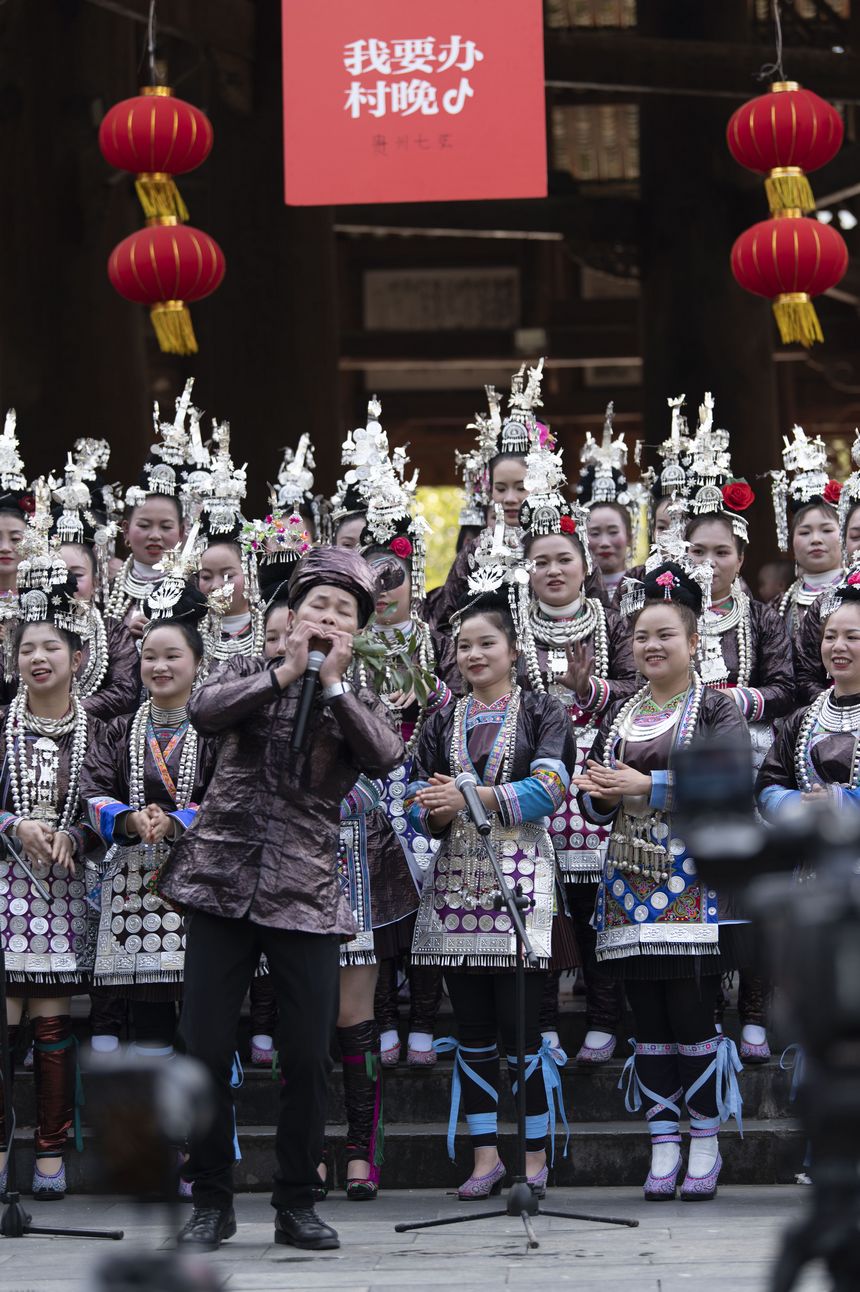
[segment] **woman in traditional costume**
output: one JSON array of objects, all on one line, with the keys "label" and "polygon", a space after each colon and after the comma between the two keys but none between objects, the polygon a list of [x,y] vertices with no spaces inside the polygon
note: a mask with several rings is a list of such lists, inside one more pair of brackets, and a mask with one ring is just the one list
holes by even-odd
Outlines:
[{"label": "woman in traditional costume", "polygon": [[[215,744],[199,737],[188,717],[187,705],[205,657],[199,626],[210,609],[205,598],[193,585],[184,586],[183,571],[171,574],[145,606],[148,622],[141,640],[141,675],[148,697],[133,714],[121,716],[98,730],[90,748],[81,784],[89,822],[108,850],[88,900],[97,911],[98,926],[92,975],[93,987],[110,989],[111,998],[128,1001],[135,1048],[142,1053],[172,1054],[178,1004],[182,995],[185,930],[182,916],[154,892],[158,876],[173,844],[193,820],[214,766]],[[95,1049],[112,1048],[96,1039],[102,1034],[94,1029]]]},{"label": "woman in traditional costume", "polygon": [[856,806],[860,798],[860,779],[858,775],[858,736],[860,732],[860,572],[854,571],[832,591],[822,609],[823,630],[821,652],[823,664],[833,684],[806,707],[799,709],[781,722],[777,737],[759,772],[756,786],[759,809],[766,819],[775,820],[802,802],[830,802],[837,811]]},{"label": "woman in traditional costume", "polygon": [[[64,1154],[75,1111],[70,1003],[83,978],[76,951],[85,930],[83,859],[86,846],[80,799],[81,776],[88,749],[89,721],[73,685],[82,654],[77,630],[82,613],[74,598],[75,583],[58,554],[45,546],[45,533],[32,529],[26,534],[17,573],[20,622],[13,653],[20,684],[3,722],[3,766],[0,781],[0,832],[8,841],[0,867],[0,945],[5,958],[9,1039],[12,1051],[25,1011],[33,1025],[36,1104],[34,1198],[45,1201],[65,1196]],[[0,1193],[6,1188],[11,1121],[7,1106],[13,1092],[5,1091],[0,1122]]]},{"label": "woman in traditional costume", "polygon": [[123,531],[130,554],[114,579],[105,607],[106,618],[125,621],[135,638],[139,639],[145,623],[143,603],[162,581],[165,572],[160,568],[166,552],[176,547],[184,536],[183,497],[190,497],[198,484],[203,492],[209,483],[204,468],[207,458],[199,433],[199,412],[190,405],[193,378],[188,380],[181,397],[176,400],[176,414],[173,422],[159,422],[159,405],[155,403],[153,419],[157,437],[140,477],[140,483],[126,491]]},{"label": "woman in traditional costume", "polygon": [[[521,513],[525,552],[530,573],[530,588],[522,624],[527,685],[536,691],[558,697],[568,713],[577,749],[576,773],[583,773],[602,713],[613,700],[628,697],[636,688],[628,628],[620,613],[584,591],[584,584],[591,567],[591,554],[581,537],[585,531],[585,512],[568,504],[562,493],[565,482],[560,451],[537,445],[527,457],[527,499]],[[619,985],[604,974],[595,960],[595,936],[591,922],[609,832],[584,821],[575,791],[553,816],[550,829],[564,891],[562,900],[572,917],[586,992],[586,1035],[576,1058],[580,1063],[599,1064],[610,1060],[614,1052],[623,1005]],[[557,986],[544,1013],[543,1031],[555,1048],[559,1045]]]},{"label": "woman in traditional costume", "polygon": [[[489,408],[488,414],[476,414],[476,422],[468,428],[477,431],[475,448],[457,459],[463,470],[465,491],[469,499],[468,522],[494,530],[497,514],[501,514],[505,525],[506,541],[514,553],[520,551],[522,539],[519,523],[520,510],[525,496],[526,457],[533,444],[549,437],[549,429],[537,421],[535,410],[543,405],[540,395],[544,362],[542,358],[534,368],[521,367],[512,379],[507,418],[502,419],[500,397],[494,386],[485,387]],[[434,596],[433,625],[448,633],[451,618],[466,594],[473,555],[480,539],[480,530],[477,538],[468,539],[460,546],[442,589]]]},{"label": "woman in traditional costume", "polygon": [[[474,1150],[474,1167],[457,1194],[463,1200],[484,1198],[499,1190],[506,1171],[496,1148],[499,1060],[497,1037],[501,1033],[512,1081],[526,1080],[526,1172],[530,1185],[542,1197],[548,1176],[546,1153],[547,1134],[554,1152],[555,1099],[562,1100],[557,1058],[540,1034],[541,1005],[550,963],[556,864],[546,824],[564,803],[576,752],[566,710],[554,697],[520,688],[516,681],[518,642],[507,596],[503,594],[504,542],[496,552],[488,533],[476,554],[480,566],[471,580],[469,600],[456,619],[458,665],[470,693],[426,720],[415,751],[409,810],[414,826],[442,842],[423,889],[411,953],[416,963],[442,965],[459,1035],[436,1043],[439,1050],[454,1050],[455,1071],[448,1148],[452,1160],[460,1091]],[[462,772],[472,772],[492,824],[491,836],[510,886],[518,884],[535,902],[523,918],[540,966],[525,973],[526,1073],[517,1071],[515,1000],[515,940],[509,913],[495,908],[496,880],[454,779]]]},{"label": "woman in traditional costume", "polygon": [[773,473],[773,495],[778,543],[781,551],[791,550],[795,565],[796,579],[775,604],[779,614],[785,620],[792,643],[797,640],[806,612],[819,595],[838,584],[844,578],[837,507],[842,487],[827,475],[827,447],[819,436],[809,440],[801,427],[794,426],[792,441],[785,437],[785,446],[782,453],[784,469]]},{"label": "woman in traditional costume", "polygon": [[717,893],[698,879],[695,862],[673,824],[674,752],[711,733],[748,741],[746,722],[729,696],[705,686],[695,669],[702,592],[688,571],[672,561],[652,569],[631,605],[634,661],[647,682],[631,699],[614,702],[605,713],[585,775],[575,778],[588,816],[611,830],[595,916],[598,962],[623,982],[634,1017],[636,1040],[624,1074],[629,1077],[626,1107],[639,1112],[645,1100],[652,1147],[651,1167],[645,1185],[646,1200],[674,1199],[681,1162],[681,1099],[685,1099],[691,1126],[690,1154],[681,1194],[684,1199],[714,1198],[721,1164],[717,1139],[718,1127],[729,1115],[741,1116],[735,1073],[741,1066],[732,1040],[714,1033],[713,1004],[724,965],[720,953],[720,913]]}]

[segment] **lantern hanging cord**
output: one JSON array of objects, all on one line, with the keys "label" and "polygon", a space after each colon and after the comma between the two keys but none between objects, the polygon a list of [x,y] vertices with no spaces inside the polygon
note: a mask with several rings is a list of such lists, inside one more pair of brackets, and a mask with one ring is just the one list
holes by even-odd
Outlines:
[{"label": "lantern hanging cord", "polygon": [[770,64],[763,65],[755,78],[760,81],[771,80],[776,74],[776,79],[781,82],[786,80],[783,64],[783,38],[780,11],[780,0],[772,0],[775,35],[775,43],[776,61]]},{"label": "lantern hanging cord", "polygon": [[146,31],[145,46],[138,67],[138,71],[146,58],[149,64],[150,82],[153,86],[158,83],[158,77],[156,63],[156,0],[150,0]]}]

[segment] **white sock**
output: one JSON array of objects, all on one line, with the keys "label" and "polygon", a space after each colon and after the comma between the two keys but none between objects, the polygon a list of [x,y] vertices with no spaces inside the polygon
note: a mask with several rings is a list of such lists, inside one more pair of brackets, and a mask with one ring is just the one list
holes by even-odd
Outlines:
[{"label": "white sock", "polygon": [[119,1048],[119,1038],[114,1035],[104,1034],[106,1035],[94,1035],[91,1039],[91,1048],[94,1053],[115,1053]]},{"label": "white sock", "polygon": [[399,1032],[395,1029],[390,1029],[382,1032],[380,1038],[380,1048],[382,1052],[395,1048],[399,1043]]},{"label": "white sock", "polygon": [[604,1031],[596,1030],[589,1030],[586,1035],[584,1044],[589,1048],[598,1049],[602,1048],[610,1043],[613,1038],[613,1034]]},{"label": "white sock", "polygon": [[718,1153],[718,1135],[699,1138],[691,1138],[687,1172],[691,1177],[702,1177],[708,1175],[714,1167]]},{"label": "white sock", "polygon": [[541,1032],[542,1040],[547,1043],[552,1050],[561,1049],[560,1040],[558,1032],[554,1030],[547,1030]]},{"label": "white sock", "polygon": [[653,1143],[651,1153],[651,1173],[657,1177],[667,1176],[675,1169],[680,1157],[680,1145],[676,1142],[667,1142],[663,1143]]},{"label": "white sock", "polygon": [[763,1045],[766,1041],[766,1028],[756,1025],[747,1024],[743,1026],[742,1033],[742,1040],[751,1045]]},{"label": "white sock", "polygon": [[256,1034],[252,1036],[252,1044],[254,1048],[265,1050],[273,1050],[273,1039],[271,1035],[263,1034]]},{"label": "white sock", "polygon": [[418,1053],[426,1053],[432,1050],[433,1046],[433,1039],[432,1035],[424,1032],[410,1032],[408,1036],[408,1049]]}]

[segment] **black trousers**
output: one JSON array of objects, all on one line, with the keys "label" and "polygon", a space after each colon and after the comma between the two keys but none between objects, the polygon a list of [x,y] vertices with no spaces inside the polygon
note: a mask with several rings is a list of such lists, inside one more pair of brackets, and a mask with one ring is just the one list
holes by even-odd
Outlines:
[{"label": "black trousers", "polygon": [[281,1023],[279,1053],[282,1074],[272,1206],[278,1208],[311,1206],[323,1148],[331,1038],[338,1011],[339,935],[288,931],[256,925],[247,919],[229,919],[194,911],[187,921],[184,998],[177,1042],[179,1049],[204,1063],[211,1073],[215,1088],[215,1116],[207,1134],[191,1139],[183,1176],[192,1182],[194,1205],[226,1208],[232,1200],[233,1114],[230,1078],[240,1010],[262,950],[267,955]]},{"label": "black trousers", "polygon": [[[456,1022],[459,1041],[465,1049],[468,1064],[498,1095],[500,1058],[496,1047],[497,1037],[501,1036],[512,1080],[517,1080],[516,1062],[510,1063],[511,1056],[516,1056],[516,976],[513,970],[495,973],[445,969],[444,976]],[[536,1054],[541,1047],[540,1010],[547,977],[546,971],[529,971],[525,976],[525,1056]],[[529,1151],[540,1151],[546,1145],[546,1124],[534,1135],[529,1135],[529,1119],[545,1115],[548,1108],[542,1070],[539,1065],[526,1082],[526,1146]],[[465,1115],[494,1113],[498,1104],[473,1081],[465,1078],[461,1084]],[[495,1131],[478,1132],[470,1130],[473,1147],[495,1145],[497,1138]],[[475,1047],[486,1052],[475,1052]]]},{"label": "black trousers", "polygon": [[[633,1018],[638,1043],[693,1047],[714,1038],[713,1003],[719,984],[719,975],[703,975],[699,978],[684,978],[665,980],[629,980],[624,983]],[[712,1054],[701,1055],[667,1054],[637,1054],[636,1067],[640,1080],[658,1096],[671,1099],[681,1091],[687,1092],[711,1063]],[[712,1117],[717,1113],[716,1082],[713,1078],[696,1094],[696,1109],[700,1117]],[[659,1114],[661,1120],[677,1120],[664,1108]]]}]

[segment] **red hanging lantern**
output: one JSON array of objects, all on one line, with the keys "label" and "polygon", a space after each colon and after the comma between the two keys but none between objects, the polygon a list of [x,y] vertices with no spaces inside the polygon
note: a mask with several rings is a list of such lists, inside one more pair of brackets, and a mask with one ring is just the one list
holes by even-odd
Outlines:
[{"label": "red hanging lantern", "polygon": [[162,352],[187,355],[197,352],[197,345],[187,304],[205,297],[217,289],[225,274],[225,260],[219,245],[208,235],[193,227],[179,224],[174,217],[162,217],[128,237],[115,247],[108,261],[108,276],[116,291],[128,300],[150,306],[151,318]]},{"label": "red hanging lantern", "polygon": [[172,90],[164,85],[143,87],[139,96],[119,102],[106,113],[99,130],[99,146],[106,161],[113,166],[136,174],[135,188],[146,217],[173,216],[183,221],[188,220],[188,211],[171,176],[189,172],[204,162],[212,148],[214,133],[208,117],[196,107],[174,96]]},{"label": "red hanging lantern", "polygon": [[731,265],[735,280],[748,292],[770,298],[783,343],[798,342],[807,347],[823,338],[817,314],[810,298],[831,289],[841,280],[847,269],[848,253],[844,240],[835,229],[794,211],[756,224],[741,234],[732,248]]},{"label": "red hanging lantern", "polygon": [[842,144],[844,130],[842,119],[834,106],[792,80],[772,83],[769,92],[746,103],[735,111],[727,125],[727,145],[738,164],[766,176],[765,184],[770,210],[775,213],[792,208],[805,212],[815,209],[815,201],[805,173],[820,168],[835,156]]}]

